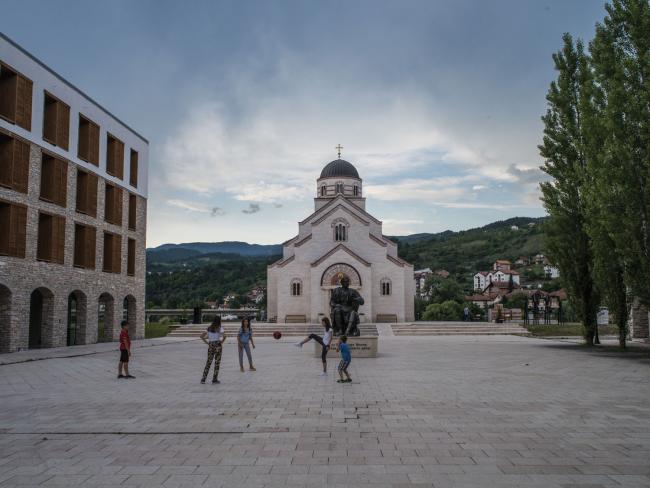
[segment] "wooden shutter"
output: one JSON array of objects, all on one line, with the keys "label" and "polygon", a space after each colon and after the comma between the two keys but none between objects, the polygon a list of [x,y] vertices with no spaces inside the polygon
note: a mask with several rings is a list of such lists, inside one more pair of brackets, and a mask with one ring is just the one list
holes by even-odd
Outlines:
[{"label": "wooden shutter", "polygon": [[17,79],[16,111],[15,123],[26,130],[31,131],[32,105],[32,91],[33,85],[32,81],[18,74]]},{"label": "wooden shutter", "polygon": [[53,201],[54,175],[54,162],[52,157],[43,153],[42,156],[40,182],[40,198],[49,201]]},{"label": "wooden shutter", "polygon": [[84,232],[85,246],[84,255],[85,267],[88,269],[95,269],[96,251],[96,230],[94,227],[86,226]]},{"label": "wooden shutter", "polygon": [[88,197],[87,198],[88,186],[88,174],[80,170],[77,170],[76,200],[76,211],[83,213],[87,213]]},{"label": "wooden shutter", "polygon": [[94,123],[89,121],[88,148],[88,161],[93,164],[97,166],[99,165],[99,126]]},{"label": "wooden shutter", "polygon": [[117,177],[123,180],[124,178],[124,151],[125,147],[122,141],[117,140],[116,149],[116,163],[115,161],[116,175]]},{"label": "wooden shutter", "polygon": [[56,131],[56,145],[66,150],[69,148],[69,137],[70,115],[70,107],[66,104],[60,101],[57,101],[58,106],[57,110]]},{"label": "wooden shutter", "polygon": [[0,185],[2,186],[11,188],[13,185],[13,164],[16,140],[0,133]]},{"label": "wooden shutter", "polygon": [[121,273],[121,264],[122,252],[121,245],[122,239],[120,235],[113,235],[113,245],[112,252],[113,250],[112,261],[112,272],[119,274]]},{"label": "wooden shutter", "polygon": [[75,225],[74,252],[73,265],[79,267],[85,267],[85,231],[86,227],[82,225],[76,224]]},{"label": "wooden shutter", "polygon": [[54,175],[54,190],[53,195],[55,203],[63,207],[67,207],[67,162],[59,159],[54,159],[55,166]]},{"label": "wooden shutter", "polygon": [[65,227],[66,221],[65,217],[59,216],[52,216],[52,252],[51,261],[57,263],[62,264],[64,263],[65,243]]},{"label": "wooden shutter", "polygon": [[12,204],[10,208],[10,224],[9,247],[9,254],[14,257],[25,258],[26,237],[27,208],[21,205]]},{"label": "wooden shutter", "polygon": [[52,216],[40,213],[39,216],[38,237],[37,250],[37,259],[49,261],[51,259],[52,239]]},{"label": "wooden shutter", "polygon": [[112,175],[115,175],[115,139],[111,135],[107,135],[107,149],[106,166],[106,172]]},{"label": "wooden shutter", "polygon": [[87,184],[87,199],[86,210],[87,214],[93,217],[97,217],[97,199],[98,179],[97,175],[92,173],[88,173],[86,178]]},{"label": "wooden shutter", "polygon": [[122,226],[123,224],[123,192],[122,188],[114,187],[114,221],[115,225]]},{"label": "wooden shutter", "polygon": [[128,243],[127,268],[127,274],[131,276],[135,276],[135,259],[136,241],[133,239],[128,239]]},{"label": "wooden shutter", "polygon": [[30,145],[23,141],[15,139],[13,146],[14,151],[13,162],[13,190],[26,194],[28,191],[29,165],[30,161]]},{"label": "wooden shutter", "polygon": [[138,181],[138,152],[131,149],[130,156],[130,185],[137,189]]},{"label": "wooden shutter", "polygon": [[44,106],[43,139],[52,144],[56,144],[57,132],[57,123],[58,115],[57,117],[58,104],[56,100],[46,93],[45,96]]},{"label": "wooden shutter", "polygon": [[13,70],[9,69],[4,65],[0,64],[0,115],[14,123],[15,122],[16,104],[17,79],[17,75]]}]

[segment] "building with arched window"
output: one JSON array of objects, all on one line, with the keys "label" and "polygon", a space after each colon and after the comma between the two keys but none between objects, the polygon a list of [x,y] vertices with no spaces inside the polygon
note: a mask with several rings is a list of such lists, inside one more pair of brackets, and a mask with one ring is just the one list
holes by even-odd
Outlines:
[{"label": "building with arched window", "polygon": [[145,249],[149,144],[147,140],[69,82],[0,33],[0,237],[0,353],[30,348],[72,346],[118,339],[122,300],[129,296],[128,314],[132,338],[144,337],[145,287]]},{"label": "building with arched window", "polygon": [[331,291],[338,286],[342,277],[349,277],[352,287],[358,290],[366,302],[360,309],[361,321],[374,322],[383,317],[393,317],[397,321],[410,321],[414,319],[414,301],[415,287],[413,266],[398,257],[396,244],[383,235],[381,222],[367,212],[361,179],[355,167],[347,161],[338,159],[326,165],[317,181],[314,212],[298,224],[298,235],[283,243],[283,258],[269,266],[267,274],[268,318],[283,322],[295,322],[301,317],[306,322],[317,323],[322,316],[330,316],[329,301]]}]

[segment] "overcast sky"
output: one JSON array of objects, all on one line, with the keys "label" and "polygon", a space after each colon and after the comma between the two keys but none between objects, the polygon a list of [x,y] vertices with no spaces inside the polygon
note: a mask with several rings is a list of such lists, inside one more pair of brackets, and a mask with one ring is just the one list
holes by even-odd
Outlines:
[{"label": "overcast sky", "polygon": [[589,41],[596,22],[604,17],[603,2],[597,0],[295,1],[55,1],[3,0],[0,30],[84,91],[150,140],[148,247],[168,242],[240,240],[257,243],[280,243],[297,232],[297,222],[312,212],[317,178],[324,164],[336,158],[335,145],[344,145],[342,158],[354,163],[363,179],[368,211],[384,222],[384,233],[391,235],[466,229],[512,216],[543,216],[537,188],[542,160],[538,154],[547,87],[554,76],[551,54],[560,48],[563,31]]}]

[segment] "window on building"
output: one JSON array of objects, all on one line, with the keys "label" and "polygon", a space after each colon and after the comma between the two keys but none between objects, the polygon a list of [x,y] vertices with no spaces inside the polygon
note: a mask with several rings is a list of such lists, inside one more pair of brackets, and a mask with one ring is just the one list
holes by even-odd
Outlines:
[{"label": "window on building", "polygon": [[95,269],[96,245],[96,229],[90,226],[79,224],[75,224],[74,262],[74,266],[89,269]]},{"label": "window on building", "polygon": [[123,198],[122,189],[112,184],[106,183],[105,192],[105,220],[110,223],[120,226],[122,226],[123,214],[122,210]]},{"label": "window on building", "polygon": [[40,199],[65,207],[67,206],[67,162],[54,157],[43,152],[42,157],[41,173],[40,190]]},{"label": "window on building", "polygon": [[136,241],[133,239],[128,239],[127,256],[127,275],[131,276],[135,276],[135,265],[136,245]]},{"label": "window on building", "polygon": [[26,206],[19,205],[4,201],[0,201],[0,255],[16,257],[21,258],[25,258],[26,236],[27,210]]},{"label": "window on building", "polygon": [[120,274],[121,272],[121,236],[107,232],[104,232],[103,261],[103,271],[106,272]]},{"label": "window on building", "polygon": [[98,125],[80,114],[79,119],[78,157],[81,159],[97,166],[99,165],[99,138],[100,130]]},{"label": "window on building", "polygon": [[326,195],[326,186],[321,186],[320,191],[320,196],[323,197]]},{"label": "window on building", "polygon": [[137,210],[137,197],[133,194],[129,194],[128,223],[128,229],[134,231],[136,230]]},{"label": "window on building", "polygon": [[44,140],[63,149],[68,150],[69,144],[70,107],[60,100],[47,92],[45,92],[44,103],[43,136]]},{"label": "window on building", "polygon": [[38,233],[37,256],[38,260],[62,264],[64,263],[65,235],[65,217],[43,213],[39,213]]},{"label": "window on building", "polygon": [[340,183],[336,183],[335,187],[336,191],[337,194],[341,193],[341,195],[344,191],[344,188],[343,183],[339,182]]},{"label": "window on building", "polygon": [[129,175],[130,185],[136,189],[138,185],[138,152],[132,149],[130,151],[130,171]]},{"label": "window on building", "polygon": [[31,131],[32,105],[32,97],[33,85],[32,81],[20,74],[3,63],[0,63],[0,116],[8,121],[17,125],[28,131]]},{"label": "window on building", "polygon": [[22,193],[27,193],[28,186],[29,164],[30,145],[23,141],[0,132],[0,185]]},{"label": "window on building", "polygon": [[334,235],[335,241],[339,242],[348,240],[347,239],[347,228],[345,224],[341,223],[335,225],[334,230]]},{"label": "window on building", "polygon": [[110,134],[107,134],[107,146],[106,169],[109,174],[118,178],[123,179],[124,175],[124,143]]},{"label": "window on building", "polygon": [[382,296],[386,296],[391,295],[391,281],[386,278],[381,280],[380,284],[381,288],[381,294]]},{"label": "window on building", "polygon": [[301,296],[302,294],[302,282],[298,279],[293,279],[291,283],[291,292],[292,296]]},{"label": "window on building", "polygon": [[77,172],[77,183],[76,187],[77,191],[76,196],[76,211],[93,217],[97,217],[97,199],[98,177],[94,174],[79,169]]}]

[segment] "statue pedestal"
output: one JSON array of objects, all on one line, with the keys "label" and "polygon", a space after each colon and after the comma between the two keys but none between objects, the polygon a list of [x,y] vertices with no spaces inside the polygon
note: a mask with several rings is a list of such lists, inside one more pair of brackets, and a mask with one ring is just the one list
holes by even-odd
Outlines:
[{"label": "statue pedestal", "polygon": [[[349,337],[347,343],[349,346],[352,358],[373,358],[377,357],[378,349],[378,337],[368,337],[361,336],[357,337]],[[339,357],[338,346],[339,342],[337,337],[333,337],[328,354],[328,358],[335,359]],[[321,357],[322,346],[318,343],[314,341],[314,357]]]}]

